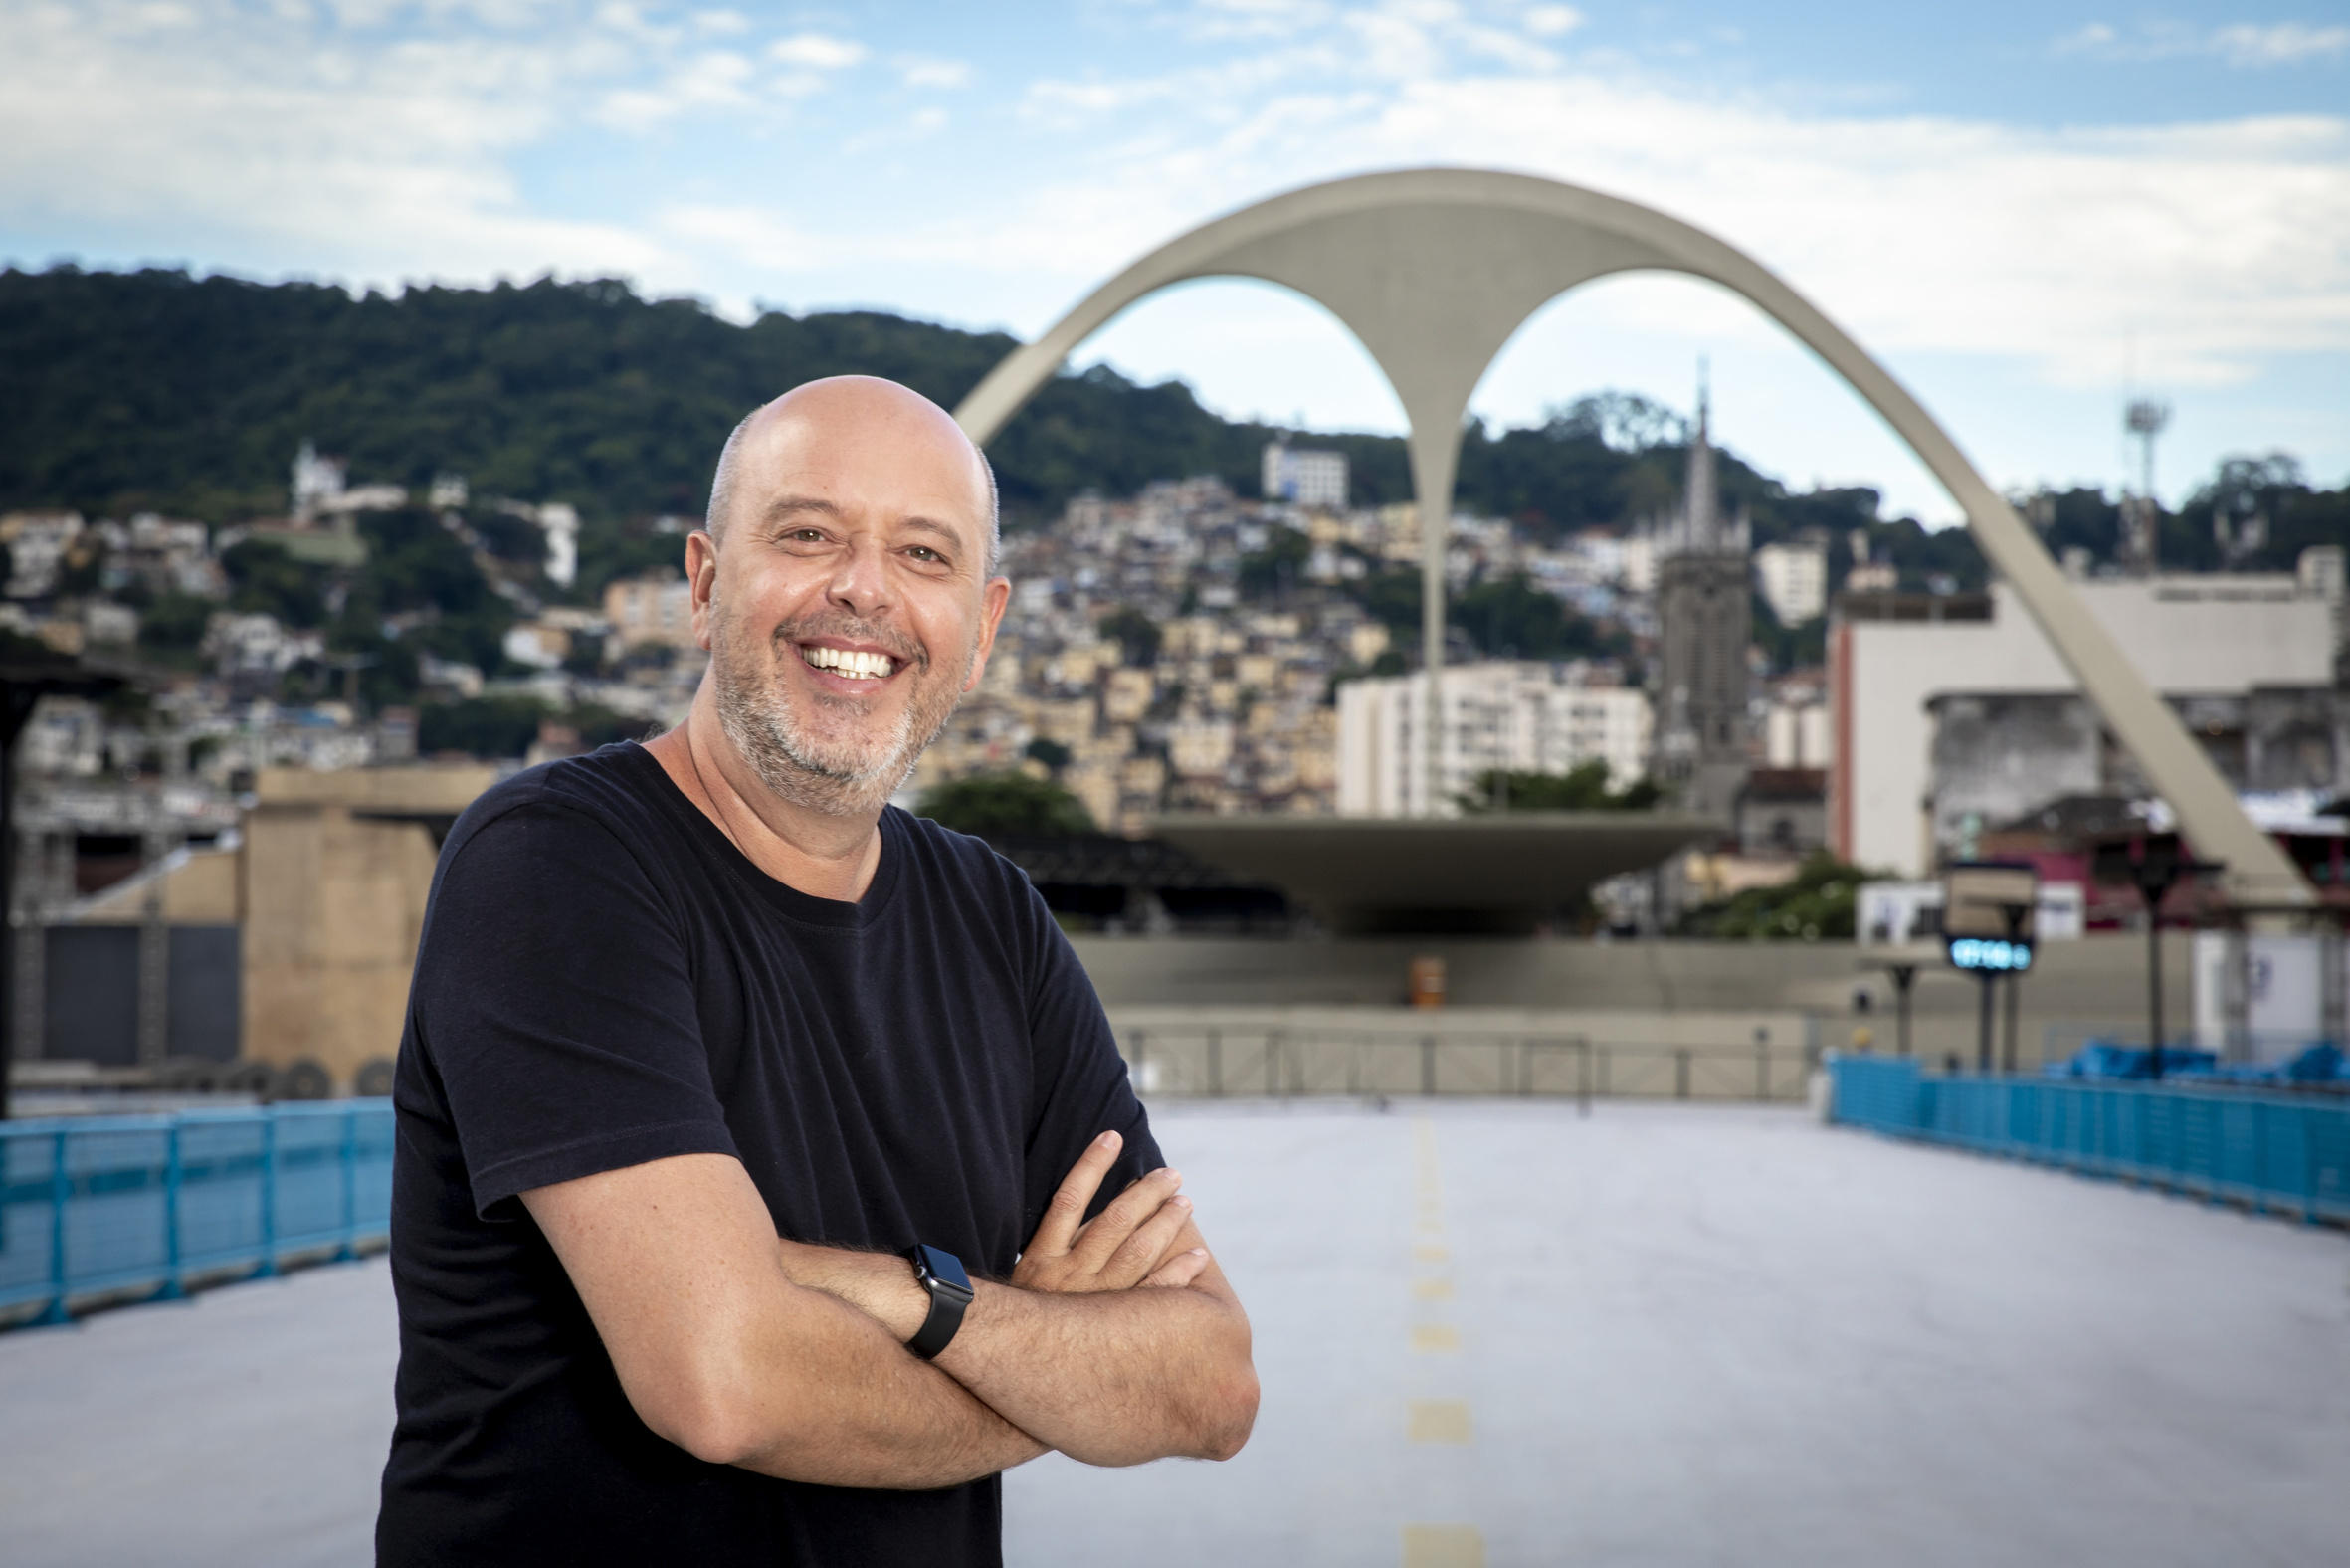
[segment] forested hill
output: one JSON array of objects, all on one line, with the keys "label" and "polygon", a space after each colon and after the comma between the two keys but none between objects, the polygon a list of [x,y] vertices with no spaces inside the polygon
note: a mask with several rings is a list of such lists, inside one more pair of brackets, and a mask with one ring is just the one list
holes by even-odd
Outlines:
[{"label": "forested hill", "polygon": [[[415,288],[393,297],[309,284],[265,285],[158,270],[113,275],[62,266],[43,272],[0,271],[0,509],[53,505],[117,516],[145,508],[221,523],[285,511],[290,458],[304,439],[348,461],[351,482],[423,485],[443,470],[467,476],[476,495],[570,501],[587,523],[582,562],[628,560],[628,541],[659,514],[698,514],[717,446],[744,411],[803,379],[851,371],[894,377],[951,408],[1016,342],[874,311],[764,316],[737,326],[689,300],[645,300],[616,281],[477,289]],[[1215,417],[1179,381],[1144,387],[1099,367],[1054,379],[991,446],[1011,526],[1035,525],[1082,489],[1126,495],[1152,480],[1213,473],[1253,496],[1269,428]],[[1540,427],[1493,433],[1471,423],[1462,449],[1458,499],[1467,510],[1515,518],[1539,536],[1635,522],[1674,502],[1685,451],[1680,419],[1636,397],[1587,397]],[[1864,488],[1794,494],[1726,452],[1719,471],[1725,500],[1752,509],[1757,544],[1809,526],[1831,531],[1833,577],[1842,578],[1844,532],[1860,523],[1908,581],[1979,585],[1984,567],[1965,532],[1877,519],[1878,494]],[[2271,462],[2232,465],[2163,527],[2163,560],[2182,566],[2217,565],[2212,512],[2260,519],[2260,543],[2241,563],[2287,566],[2301,544],[2350,535],[2350,491],[2310,491],[2297,473]],[[1310,444],[1347,451],[1360,503],[1409,498],[1405,448],[1393,437],[1312,434]],[[2092,490],[2048,498],[2047,541],[2108,553],[2117,528],[2111,499]]]},{"label": "forested hill", "polygon": [[[951,408],[1016,342],[872,311],[764,316],[742,327],[685,300],[645,301],[619,282],[540,283],[484,290],[416,288],[394,297],[305,284],[265,285],[165,271],[113,274],[61,269],[0,272],[0,506],[61,505],[117,514],[144,506],[217,522],[284,511],[289,459],[304,438],[348,460],[352,482],[424,485],[439,470],[467,475],[476,493],[568,500],[594,521],[699,511],[715,448],[742,412],[800,380],[852,371],[891,376]],[[1267,428],[1215,417],[1178,381],[1145,387],[1101,368],[1051,382],[990,448],[1013,521],[1050,517],[1080,489],[1123,495],[1152,480],[1213,472],[1253,496]],[[1567,529],[1667,505],[1676,490],[1680,432],[1670,416],[1620,399],[1542,431],[1470,432],[1461,469],[1463,504]],[[1409,498],[1404,445],[1393,437],[1313,436],[1351,455],[1358,498],[1368,503]],[[1729,459],[1724,488],[1766,501],[1777,489]],[[1854,490],[1829,503],[1837,522],[1873,509],[1874,495]]]}]

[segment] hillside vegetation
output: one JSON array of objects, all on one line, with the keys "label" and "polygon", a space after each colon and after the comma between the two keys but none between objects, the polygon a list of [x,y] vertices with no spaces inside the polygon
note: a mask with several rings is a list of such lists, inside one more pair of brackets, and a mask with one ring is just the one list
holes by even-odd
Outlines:
[{"label": "hillside vegetation", "polygon": [[[53,505],[117,516],[147,508],[221,524],[284,512],[289,459],[303,439],[347,459],[352,482],[423,486],[443,470],[467,476],[475,494],[570,501],[583,515],[581,594],[647,558],[673,558],[676,541],[653,536],[653,518],[700,512],[710,465],[726,432],[746,409],[805,379],[852,371],[894,377],[951,408],[1015,341],[878,312],[770,313],[739,326],[688,300],[648,300],[614,281],[413,289],[393,297],[304,283],[268,285],[161,270],[115,274],[61,268],[0,272],[0,509]],[[1010,526],[1036,526],[1083,489],[1126,495],[1153,480],[1212,473],[1252,496],[1269,427],[1214,416],[1178,381],[1144,386],[1097,367],[1055,378],[991,445]],[[1540,426],[1494,433],[1471,423],[1460,462],[1460,504],[1551,537],[1588,526],[1624,527],[1672,504],[1686,440],[1679,418],[1641,399],[1608,394],[1581,399]],[[1849,530],[1860,526],[1910,585],[1979,586],[1984,567],[1964,529],[1929,533],[1910,520],[1879,518],[1877,492],[1863,488],[1794,493],[1726,452],[1719,467],[1725,500],[1752,508],[1757,544],[1812,526],[1832,531],[1831,578],[1842,578]],[[2211,514],[2261,519],[2263,543],[2236,552],[2243,565],[2289,566],[2300,545],[2350,536],[2345,491],[2311,490],[2286,459],[2233,463],[2164,528],[2164,561],[2184,567],[2220,564]],[[1308,440],[1349,454],[1360,503],[1409,498],[1404,444],[1392,437],[1317,434]],[[2112,501],[2093,490],[2055,496],[2050,542],[2108,553],[2115,530]]]}]

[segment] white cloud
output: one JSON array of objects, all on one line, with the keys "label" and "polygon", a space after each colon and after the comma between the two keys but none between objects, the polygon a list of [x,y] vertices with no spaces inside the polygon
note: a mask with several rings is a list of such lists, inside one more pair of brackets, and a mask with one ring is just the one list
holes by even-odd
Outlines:
[{"label": "white cloud", "polygon": [[749,88],[755,69],[753,62],[738,53],[711,50],[687,60],[652,88],[617,90],[606,97],[598,116],[606,123],[625,130],[643,130],[683,113],[750,107]]},{"label": "white cloud", "polygon": [[1523,25],[1528,32],[1538,37],[1559,37],[1583,25],[1586,19],[1574,6],[1558,4],[1541,4],[1528,7],[1523,16]]},{"label": "white cloud", "polygon": [[[1781,273],[1871,348],[2019,358],[2046,382],[2110,383],[2134,340],[2140,377],[2174,387],[2224,385],[2274,353],[2350,351],[2350,119],[2337,113],[2126,128],[2051,129],[1728,95],[1530,45],[1540,9],[1396,0],[1342,14],[1319,4],[1238,0],[1184,13],[1261,30],[1162,73],[1107,54],[1100,76],[1051,76],[954,102],[953,123],[921,94],[968,82],[962,62],[892,55],[878,101],[834,123],[776,106],[873,58],[850,39],[804,31],[769,46],[674,13],[556,0],[489,0],[469,12],[540,16],[542,26],[423,26],[412,4],[383,38],[355,41],[332,20],[258,21],[249,0],[173,0],[198,20],[120,0],[26,4],[0,12],[0,231],[86,247],[375,282],[596,271],[729,298],[765,289],[807,299],[891,293],[907,309],[1018,321],[1028,331],[1140,253],[1248,199],[1360,169],[1442,163],[1516,168],[1628,195],[1720,233]],[[558,213],[518,170],[566,142],[655,127],[711,132],[660,176],[617,180]],[[1690,318],[1669,293],[1623,294],[1624,318],[1685,329]],[[731,185],[725,155],[747,144],[763,174]],[[2146,35],[2109,28],[2078,50],[2118,49]],[[1707,330],[1772,332],[1735,309]]]},{"label": "white cloud", "polygon": [[2206,30],[2175,21],[2146,21],[2126,30],[2105,22],[2092,22],[2055,41],[2055,52],[2116,62],[2138,62],[2197,57],[2216,58],[2236,67],[2252,68],[2303,65],[2350,57],[2350,26],[2284,22],[2269,24],[2234,24]]},{"label": "white cloud", "polygon": [[2217,51],[2236,65],[2256,66],[2297,64],[2309,61],[2339,58],[2350,52],[2350,26],[2338,25],[2319,27],[2290,22],[2266,26],[2237,25],[2222,28],[2213,36]]},{"label": "white cloud", "polygon": [[950,90],[962,88],[971,81],[972,70],[969,64],[961,61],[915,57],[899,59],[897,63],[901,85],[911,89]]},{"label": "white cloud", "polygon": [[1493,76],[1433,63],[1434,51],[1400,46],[1392,57],[1355,62],[1366,85],[1394,71],[1390,86],[1366,93],[1291,79],[1225,92],[1206,74],[1057,87],[1058,101],[1113,116],[1146,104],[1161,139],[1123,151],[1107,142],[1082,175],[1060,181],[998,223],[1004,254],[1027,266],[1026,225],[1047,225],[1068,267],[1100,277],[1154,244],[1255,194],[1363,169],[1440,163],[1524,169],[1634,197],[1723,235],[1781,273],[1872,347],[2019,356],[2060,385],[2110,381],[2133,340],[2140,374],[2178,384],[2224,384],[2243,377],[2261,354],[2350,348],[2350,122],[2338,116],[2281,117],[2150,128],[2046,130],[1926,116],[1810,116],[1758,99],[1726,99],[1611,75]]},{"label": "white cloud", "polygon": [[1285,39],[1328,22],[1335,13],[1328,0],[1205,0],[1186,16],[1187,31],[1199,39]]},{"label": "white cloud", "polygon": [[703,204],[677,204],[656,215],[655,227],[678,240],[717,248],[746,263],[780,273],[803,272],[836,260],[839,248],[826,244],[772,211],[744,205]]},{"label": "white cloud", "polygon": [[857,65],[866,58],[868,51],[864,45],[856,41],[814,32],[805,32],[775,41],[767,51],[771,58],[782,64],[818,71],[836,71]]},{"label": "white cloud", "polygon": [[93,4],[0,9],[1,209],[18,229],[37,222],[66,233],[129,232],[161,237],[164,256],[204,250],[224,264],[268,272],[301,271],[390,286],[409,278],[494,278],[549,270],[683,279],[682,260],[621,225],[532,212],[503,161],[557,123],[564,78],[593,77],[616,59],[607,36],[584,31],[558,46],[476,37],[460,41],[408,40],[361,52],[290,26],[257,25],[229,4],[203,6],[201,50],[177,31],[150,33],[138,7]]}]

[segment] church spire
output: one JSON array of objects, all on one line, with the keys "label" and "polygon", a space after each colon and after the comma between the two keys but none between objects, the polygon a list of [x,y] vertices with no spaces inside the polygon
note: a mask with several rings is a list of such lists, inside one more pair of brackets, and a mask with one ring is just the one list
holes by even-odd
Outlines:
[{"label": "church spire", "polygon": [[1709,390],[1707,361],[1700,357],[1696,427],[1688,452],[1684,496],[1685,515],[1684,532],[1690,547],[1704,552],[1719,548],[1722,542],[1714,462],[1709,436]]}]

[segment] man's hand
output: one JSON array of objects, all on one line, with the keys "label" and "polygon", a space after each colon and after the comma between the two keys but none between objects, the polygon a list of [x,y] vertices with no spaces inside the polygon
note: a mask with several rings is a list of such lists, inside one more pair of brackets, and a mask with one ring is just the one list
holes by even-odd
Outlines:
[{"label": "man's hand", "polygon": [[1123,1290],[1143,1285],[1178,1288],[1191,1284],[1207,1267],[1210,1257],[1204,1248],[1175,1249],[1191,1214],[1191,1201],[1179,1195],[1181,1175],[1165,1167],[1139,1178],[1089,1222],[1082,1218],[1117,1156],[1123,1140],[1114,1131],[1101,1134],[1087,1148],[1062,1182],[1012,1275],[1011,1284],[1024,1289],[1063,1294]]}]

